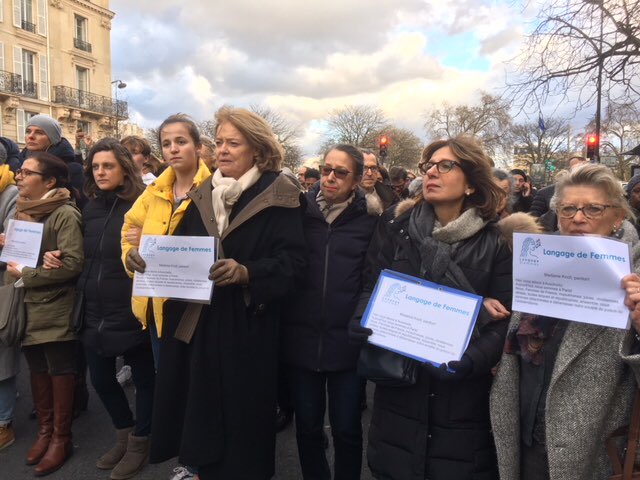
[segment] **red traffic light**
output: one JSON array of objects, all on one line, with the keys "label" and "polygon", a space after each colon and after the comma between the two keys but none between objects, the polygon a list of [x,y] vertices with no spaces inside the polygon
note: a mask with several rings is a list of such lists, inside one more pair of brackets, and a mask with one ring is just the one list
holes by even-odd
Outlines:
[{"label": "red traffic light", "polygon": [[587,140],[587,144],[590,145],[596,145],[598,142],[598,137],[595,135],[588,135]]},{"label": "red traffic light", "polygon": [[594,134],[588,134],[586,137],[586,155],[588,159],[593,159],[598,157],[599,143],[599,139],[598,135]]},{"label": "red traffic light", "polygon": [[379,142],[381,146],[384,145],[388,144],[388,137],[386,135],[382,135],[384,136],[381,136]]}]

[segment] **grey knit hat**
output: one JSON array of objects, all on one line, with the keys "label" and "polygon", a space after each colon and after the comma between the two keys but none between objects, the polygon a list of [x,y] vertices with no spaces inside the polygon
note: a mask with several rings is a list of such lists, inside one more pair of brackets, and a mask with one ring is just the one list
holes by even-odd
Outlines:
[{"label": "grey knit hat", "polygon": [[56,145],[61,141],[62,135],[62,130],[60,124],[50,116],[43,114],[39,114],[32,117],[28,120],[27,127],[32,126],[38,127],[44,131],[52,145]]},{"label": "grey knit hat", "polygon": [[626,191],[627,195],[631,195],[631,193],[634,187],[639,183],[640,183],[640,174],[637,174],[630,179],[626,186]]}]

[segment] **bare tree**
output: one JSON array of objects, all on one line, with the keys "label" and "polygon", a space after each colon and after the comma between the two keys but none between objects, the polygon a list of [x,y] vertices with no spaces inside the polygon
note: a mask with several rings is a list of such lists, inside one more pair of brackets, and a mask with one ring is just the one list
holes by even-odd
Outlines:
[{"label": "bare tree", "polygon": [[[602,131],[600,143],[601,160],[611,167],[621,179],[628,179],[630,175],[630,168],[633,158],[622,154],[640,143],[640,109],[636,103],[627,102],[623,103],[609,102],[604,113],[605,115],[602,122]],[[587,131],[592,131],[594,123],[593,119],[586,127]]]},{"label": "bare tree", "polygon": [[[384,134],[388,137],[389,142],[388,147],[388,153],[383,163],[385,167],[400,166],[409,170],[416,171],[418,162],[419,162],[424,145],[421,139],[410,130],[389,125],[374,134],[374,138],[378,138]],[[373,149],[377,149],[377,141],[375,146],[367,146]]]},{"label": "bare tree", "polygon": [[250,110],[265,119],[272,129],[285,151],[284,165],[294,171],[302,162],[302,151],[297,142],[300,135],[300,127],[289,120],[279,112],[265,105],[254,104],[250,106]]},{"label": "bare tree", "polygon": [[510,132],[513,143],[518,150],[520,158],[530,166],[536,164],[545,164],[548,160],[555,168],[564,168],[561,164],[566,160],[567,144],[567,140],[570,134],[570,124],[566,121],[554,118],[549,118],[545,120],[545,129],[541,129],[537,123],[524,123],[512,125]]},{"label": "bare tree", "polygon": [[379,109],[371,106],[363,105],[347,105],[344,108],[332,111],[328,119],[329,128],[327,144],[346,143],[356,146],[363,146],[375,143],[374,138],[375,134],[383,128],[387,123],[384,113]]},{"label": "bare tree", "polygon": [[145,138],[150,142],[151,148],[153,154],[160,159],[162,159],[162,151],[160,145],[158,128],[149,128],[144,131]]},{"label": "bare tree", "polygon": [[502,151],[509,149],[508,145],[509,137],[508,131],[512,121],[509,111],[509,104],[498,97],[481,91],[479,104],[473,105],[451,105],[443,102],[442,107],[425,114],[426,120],[424,126],[429,137],[433,140],[445,137],[454,137],[458,135],[465,134],[476,136],[483,144],[491,156],[499,155]]},{"label": "bare tree", "polygon": [[602,90],[609,98],[620,99],[635,97],[640,94],[640,84],[638,80],[640,72],[640,0],[551,0],[541,3],[536,28],[528,37],[524,50],[514,63],[515,69],[507,77],[507,85],[512,99],[518,106],[539,108],[540,104],[553,98],[557,103],[569,99],[575,103],[575,109],[580,110],[596,101],[596,87],[599,68],[602,73]]}]

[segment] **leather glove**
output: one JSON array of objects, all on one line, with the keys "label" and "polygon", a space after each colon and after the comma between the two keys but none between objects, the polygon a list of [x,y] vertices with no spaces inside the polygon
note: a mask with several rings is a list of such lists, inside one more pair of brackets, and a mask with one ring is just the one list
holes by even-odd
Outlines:
[{"label": "leather glove", "polygon": [[363,345],[368,341],[368,337],[373,333],[372,329],[364,327],[360,324],[358,319],[354,319],[349,322],[348,327],[348,333],[349,343],[355,345]]},{"label": "leather glove", "polygon": [[128,251],[125,261],[125,265],[127,269],[131,271],[135,271],[140,273],[144,273],[146,268],[146,264],[142,257],[140,256],[137,248],[133,247]]},{"label": "leather glove", "polygon": [[[438,367],[428,362],[423,364],[425,369],[432,375],[443,381],[458,380],[465,378],[473,371],[473,361],[466,355],[464,355],[460,361],[452,361],[447,364],[442,364]],[[449,369],[454,370],[452,373]]]},{"label": "leather glove", "polygon": [[209,279],[219,286],[227,286],[235,284],[240,285],[247,285],[249,282],[249,273],[247,268],[232,259],[220,259],[210,269]]}]

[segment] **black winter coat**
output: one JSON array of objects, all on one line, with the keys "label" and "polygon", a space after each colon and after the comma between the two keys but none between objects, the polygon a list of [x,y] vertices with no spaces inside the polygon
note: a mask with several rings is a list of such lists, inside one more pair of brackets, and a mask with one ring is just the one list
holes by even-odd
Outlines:
[{"label": "black winter coat", "polygon": [[299,293],[288,306],[282,331],[285,363],[315,371],[334,371],[355,369],[360,347],[348,343],[347,326],[354,312],[363,286],[363,272],[365,257],[378,217],[369,215],[364,194],[358,190],[353,201],[331,224],[327,223],[316,202],[319,186],[317,185],[306,195],[307,205],[304,220],[304,231],[309,253],[309,267]]},{"label": "black winter coat", "polygon": [[117,197],[114,192],[103,193],[99,192],[97,197],[86,205],[82,213],[85,257],[84,269],[78,281],[78,289],[84,289],[85,301],[84,327],[81,333],[81,339],[84,345],[100,355],[108,357],[120,355],[138,345],[149,341],[147,335],[131,311],[131,297],[132,281],[126,273],[121,260],[120,234],[125,214],[131,207],[132,203]]},{"label": "black winter coat", "polygon": [[22,165],[23,159],[18,146],[14,141],[5,137],[0,137],[0,142],[4,147],[7,153],[7,159],[5,163],[9,165],[11,171],[15,172]]},{"label": "black winter coat", "polygon": [[[165,303],[159,368],[156,384],[150,458],[152,463],[161,462],[178,455],[181,463],[198,467],[201,480],[267,480],[274,476],[275,464],[275,426],[279,325],[282,307],[306,267],[306,252],[303,233],[299,190],[285,176],[265,171],[256,184],[245,191],[234,206],[229,217],[230,223],[220,239],[224,255],[247,267],[250,279],[248,286],[215,286],[211,304],[203,308],[191,342],[187,345],[173,336],[188,303],[170,300]],[[192,200],[173,235],[218,236],[211,200],[211,180],[206,178],[198,189],[189,193]]]},{"label": "black winter coat", "polygon": [[538,190],[534,197],[530,208],[528,213],[536,217],[540,217],[549,211],[551,198],[552,198],[555,192],[555,185],[551,185]]},{"label": "black winter coat", "polygon": [[[498,480],[498,473],[495,449],[490,429],[489,408],[489,393],[492,382],[491,368],[497,364],[501,356],[508,320],[489,323],[480,330],[480,335],[471,341],[465,353],[473,360],[474,367],[471,375],[461,380],[440,380],[420,366],[416,385],[399,388],[376,386],[367,453],[370,468],[376,478],[388,480]],[[511,304],[512,255],[494,223],[490,223],[473,236],[456,245],[452,256],[477,294],[498,299],[509,309]],[[407,235],[410,211],[384,223],[384,234],[376,237],[376,244],[371,244],[371,250],[377,250],[376,263],[372,269],[356,312],[357,317],[362,315],[381,269],[386,268],[418,277],[420,261],[417,244]],[[426,278],[437,283],[438,279]]]}]

